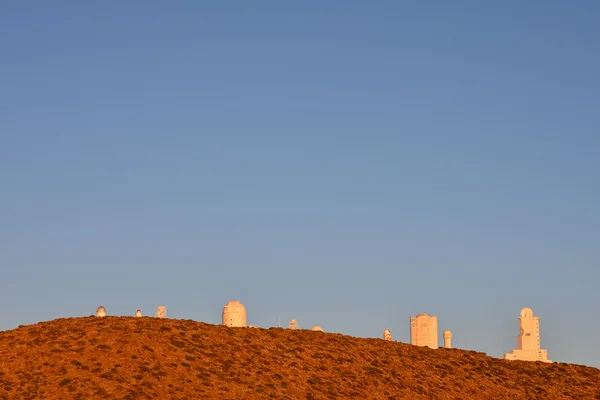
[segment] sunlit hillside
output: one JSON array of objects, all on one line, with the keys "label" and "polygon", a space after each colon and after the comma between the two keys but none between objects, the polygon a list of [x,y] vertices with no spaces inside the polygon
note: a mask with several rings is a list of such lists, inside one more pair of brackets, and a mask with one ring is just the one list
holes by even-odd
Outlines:
[{"label": "sunlit hillside", "polygon": [[453,349],[430,349],[376,339],[367,339],[305,330],[230,328],[191,321],[149,318],[109,317],[104,318],[88,317],[55,320],[0,333],[0,399],[362,399],[546,399],[600,399],[600,370],[589,367],[554,363],[550,364],[500,360],[476,352]]}]

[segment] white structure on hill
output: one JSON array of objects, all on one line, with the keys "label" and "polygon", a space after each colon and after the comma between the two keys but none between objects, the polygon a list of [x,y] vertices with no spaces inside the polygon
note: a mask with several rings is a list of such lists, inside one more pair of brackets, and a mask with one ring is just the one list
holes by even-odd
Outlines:
[{"label": "white structure on hill", "polygon": [[138,317],[142,317],[142,311],[138,309],[135,314],[135,317],[140,318]]},{"label": "white structure on hill", "polygon": [[246,310],[244,306],[240,301],[236,300],[232,300],[225,305],[222,312],[222,325],[233,327],[247,327],[247,315]]},{"label": "white structure on hill", "polygon": [[320,326],[316,325],[314,326],[313,326],[311,330],[314,331],[324,332],[322,328]]},{"label": "white structure on hill", "polygon": [[452,332],[449,330],[445,330],[443,333],[444,344],[444,348],[452,348]]},{"label": "white structure on hill", "polygon": [[431,316],[425,313],[410,318],[411,336],[411,345],[431,347],[429,348],[436,349],[439,347],[438,340],[438,316]]},{"label": "white structure on hill", "polygon": [[548,354],[547,350],[541,349],[540,342],[540,336],[539,317],[535,316],[531,308],[523,308],[520,313],[519,319],[520,333],[517,337],[517,348],[506,354],[504,354],[504,359],[511,360],[536,361],[551,362],[548,358]]},{"label": "white structure on hill", "polygon": [[392,341],[392,335],[390,330],[386,329],[383,333],[383,339],[386,341]]},{"label": "white structure on hill", "polygon": [[105,307],[103,306],[99,306],[96,311],[96,316],[99,317],[105,317],[107,316],[107,312]]},{"label": "white structure on hill", "polygon": [[299,329],[299,326],[296,320],[297,319],[291,319],[289,323],[289,329],[294,330]]},{"label": "white structure on hill", "polygon": [[157,309],[157,311],[155,315],[156,318],[166,318],[167,316],[167,310],[165,306],[158,306]]}]

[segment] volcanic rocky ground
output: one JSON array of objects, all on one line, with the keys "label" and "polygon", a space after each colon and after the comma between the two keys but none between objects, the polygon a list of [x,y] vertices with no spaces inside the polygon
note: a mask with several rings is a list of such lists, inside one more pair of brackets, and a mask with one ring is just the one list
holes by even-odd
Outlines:
[{"label": "volcanic rocky ground", "polygon": [[184,320],[118,317],[60,319],[0,332],[0,399],[331,399],[545,399],[600,399],[600,370],[589,367],[559,363],[546,364],[495,359],[480,353],[455,349],[428,349],[400,343],[303,330],[232,328]]}]

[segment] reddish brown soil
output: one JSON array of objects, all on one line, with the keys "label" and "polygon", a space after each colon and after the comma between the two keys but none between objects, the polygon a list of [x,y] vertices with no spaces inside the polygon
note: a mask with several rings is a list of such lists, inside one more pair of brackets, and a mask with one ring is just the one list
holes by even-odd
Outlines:
[{"label": "reddish brown soil", "polygon": [[300,330],[229,328],[191,321],[147,318],[109,317],[103,318],[88,317],[55,320],[0,333],[0,399],[341,399],[545,399],[600,399],[600,370],[589,367],[556,363],[550,364],[499,360],[471,351],[420,348],[401,343]]}]

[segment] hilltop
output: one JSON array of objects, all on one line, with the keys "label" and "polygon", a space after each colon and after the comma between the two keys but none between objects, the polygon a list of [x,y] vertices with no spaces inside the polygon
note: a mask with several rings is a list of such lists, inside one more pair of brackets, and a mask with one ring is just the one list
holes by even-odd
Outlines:
[{"label": "hilltop", "polygon": [[233,328],[185,320],[119,317],[60,319],[0,332],[0,399],[268,399],[498,399],[600,399],[600,370],[589,367],[556,363],[550,364],[495,359],[480,353],[455,349],[427,349],[400,343],[304,330]]}]

